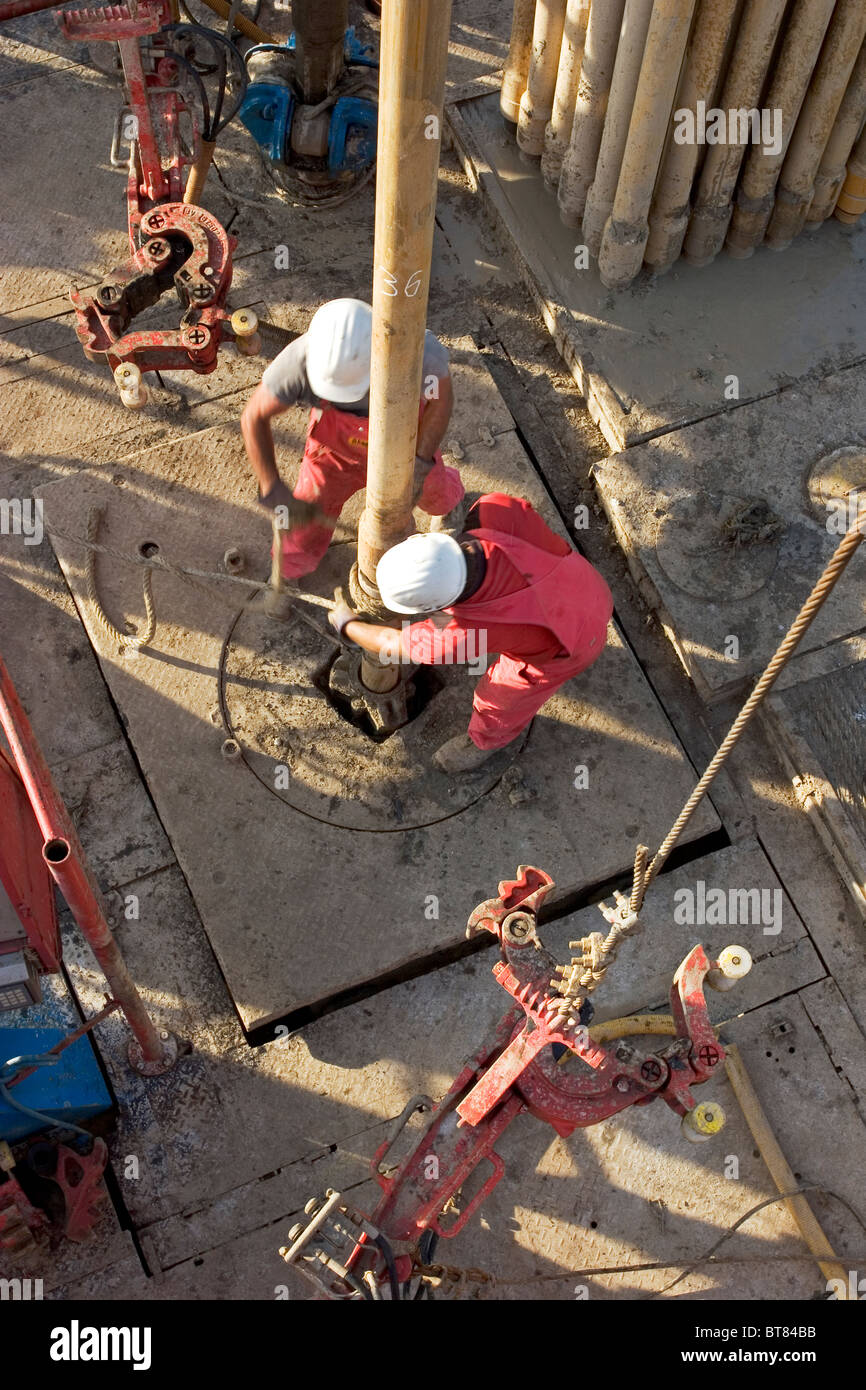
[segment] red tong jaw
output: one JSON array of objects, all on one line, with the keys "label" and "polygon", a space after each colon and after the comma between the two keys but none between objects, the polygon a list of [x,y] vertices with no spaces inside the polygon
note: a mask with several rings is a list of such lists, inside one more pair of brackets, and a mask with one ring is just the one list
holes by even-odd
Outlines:
[{"label": "red tong jaw", "polygon": [[491,932],[502,943],[502,926],[505,919],[516,910],[536,917],[545,896],[556,886],[548,874],[532,866],[520,865],[518,869],[516,879],[499,882],[499,897],[486,900],[477,906],[469,917],[465,935],[470,938],[484,930]]}]

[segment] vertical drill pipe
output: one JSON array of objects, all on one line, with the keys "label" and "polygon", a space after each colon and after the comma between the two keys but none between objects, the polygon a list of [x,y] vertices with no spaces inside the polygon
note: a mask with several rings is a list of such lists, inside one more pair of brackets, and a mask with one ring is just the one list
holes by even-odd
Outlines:
[{"label": "vertical drill pipe", "polygon": [[526,88],[531,54],[535,12],[535,0],[514,0],[514,7],[509,50],[504,73],[500,97],[500,109],[504,118],[514,126],[518,122],[520,102]]},{"label": "vertical drill pipe", "polygon": [[567,0],[537,0],[530,64],[526,90],[521,98],[516,142],[525,155],[536,159],[544,153],[545,129],[551,117],[562,43]]},{"label": "vertical drill pipe", "polygon": [[600,251],[604,229],[612,210],[631,118],[654,0],[626,0],[609,101],[594,179],[588,192],[583,218],[583,238],[591,254],[597,258]]},{"label": "vertical drill pipe", "polygon": [[314,105],[325,99],[336,85],[343,69],[345,34],[348,23],[348,0],[292,0],[291,9],[296,47],[296,75],[304,104]]},{"label": "vertical drill pipe", "polygon": [[782,147],[778,153],[754,145],[746,161],[726,242],[728,253],[739,259],[747,258],[762,241],[773,210],[776,186],[807,90],[834,8],[835,0],[799,0],[785,32],[782,48],[765,101],[767,109],[782,111]]},{"label": "vertical drill pipe", "polygon": [[164,1062],[166,1048],[144,1005],[106,922],[101,893],[86,864],[85,856],[68,812],[58,793],[4,662],[0,659],[0,722],[44,839],[43,858],[99,963],[139,1045],[145,1062]]},{"label": "vertical drill pipe", "polygon": [[835,217],[841,222],[848,225],[855,224],[866,210],[866,130],[855,147],[847,167],[847,175],[835,211]]},{"label": "vertical drill pipe", "polygon": [[822,222],[832,215],[845,177],[847,163],[866,116],[866,42],[861,49],[831,135],[823,155],[815,181],[815,192],[806,221],[812,223]]},{"label": "vertical drill pipe", "polygon": [[781,172],[775,206],[766,234],[766,244],[775,250],[785,249],[804,227],[815,189],[815,178],[866,32],[866,5],[863,0],[837,0],[836,8]]},{"label": "vertical drill pipe", "polygon": [[[708,265],[722,248],[731,218],[733,193],[743,160],[745,146],[731,143],[728,129],[729,141],[709,147],[703,168],[684,246],[684,255],[693,265]],[[755,109],[760,98],[788,0],[747,0],[733,55],[719,104],[726,114],[734,110]]]},{"label": "vertical drill pipe", "polygon": [[[703,145],[697,141],[679,144],[671,138],[662,166],[649,217],[650,233],[645,253],[645,264],[656,274],[667,273],[681,253],[691,211],[691,193]],[[691,38],[680,88],[676,99],[677,109],[694,112],[697,124],[698,111],[711,107],[720,86],[728,45],[741,0],[700,0],[700,8]]]},{"label": "vertical drill pipe", "polygon": [[609,288],[624,288],[636,277],[642,265],[649,232],[649,209],[666,138],[694,12],[695,0],[657,0],[653,10],[624,154],[612,212],[605,228],[599,258],[599,271],[603,284]]},{"label": "vertical drill pipe", "polygon": [[381,45],[379,124],[375,224],[369,443],[365,506],[358,532],[358,585],[367,595],[376,598],[375,567],[385,551],[412,532],[412,494],[438,176],[441,127],[451,8],[450,0],[391,0],[384,6]]},{"label": "vertical drill pipe", "polygon": [[582,220],[588,191],[594,176],[618,45],[625,0],[606,0],[591,6],[583,59],[569,147],[563,160],[558,193],[559,215],[566,226],[578,227]]},{"label": "vertical drill pipe", "polygon": [[552,192],[556,192],[564,156],[569,146],[590,10],[590,0],[567,0],[567,4],[561,49],[551,114],[545,133],[545,147],[541,162],[541,169],[546,187]]}]

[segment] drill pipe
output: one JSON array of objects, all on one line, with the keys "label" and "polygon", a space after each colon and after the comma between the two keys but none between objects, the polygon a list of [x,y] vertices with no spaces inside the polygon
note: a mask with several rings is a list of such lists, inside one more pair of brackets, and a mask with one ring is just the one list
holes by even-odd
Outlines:
[{"label": "drill pipe", "polygon": [[562,163],[558,194],[560,217],[566,226],[578,228],[582,219],[588,191],[594,177],[619,39],[625,0],[608,0],[602,5],[596,3],[591,7],[570,142]]},{"label": "drill pipe", "polygon": [[694,12],[695,0],[657,0],[652,13],[634,106],[612,211],[605,228],[599,258],[599,271],[603,284],[610,288],[626,288],[640,271],[649,234],[648,216]]},{"label": "drill pipe", "polygon": [[815,190],[815,179],[866,32],[866,5],[863,0],[837,0],[836,8],[781,172],[775,206],[766,234],[766,244],[773,250],[784,250],[804,227]]},{"label": "drill pipe", "polygon": [[777,182],[803,104],[810,79],[834,9],[835,0],[798,0],[798,4],[785,32],[782,49],[765,103],[770,110],[782,110],[783,135],[782,148],[778,153],[754,145],[747,158],[726,241],[727,250],[732,256],[743,259],[749,256],[762,241],[773,210]]}]

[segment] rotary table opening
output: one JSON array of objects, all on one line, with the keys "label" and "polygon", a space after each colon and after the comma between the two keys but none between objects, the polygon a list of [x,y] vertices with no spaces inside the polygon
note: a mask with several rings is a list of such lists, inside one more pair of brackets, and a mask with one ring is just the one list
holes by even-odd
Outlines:
[{"label": "rotary table opening", "polygon": [[397,690],[381,695],[366,690],[360,676],[361,653],[336,652],[314,676],[314,682],[340,717],[378,745],[385,742],[400,730],[383,723],[379,707],[386,705],[391,697],[396,702],[404,699],[406,718],[399,726],[404,729],[415,721],[443,688],[444,682],[440,674],[431,666],[403,667]]}]

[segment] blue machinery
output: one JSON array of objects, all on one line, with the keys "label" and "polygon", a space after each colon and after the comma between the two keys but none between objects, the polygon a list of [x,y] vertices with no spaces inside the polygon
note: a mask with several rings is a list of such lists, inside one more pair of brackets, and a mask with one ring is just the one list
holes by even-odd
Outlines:
[{"label": "blue machinery", "polygon": [[344,69],[332,91],[319,103],[307,106],[300,101],[295,75],[295,34],[284,45],[262,44],[251,49],[245,54],[250,83],[238,114],[273,167],[274,177],[285,190],[312,204],[343,199],[365,183],[373,170],[376,153],[377,105],[376,61],[350,28],[345,32]]}]

